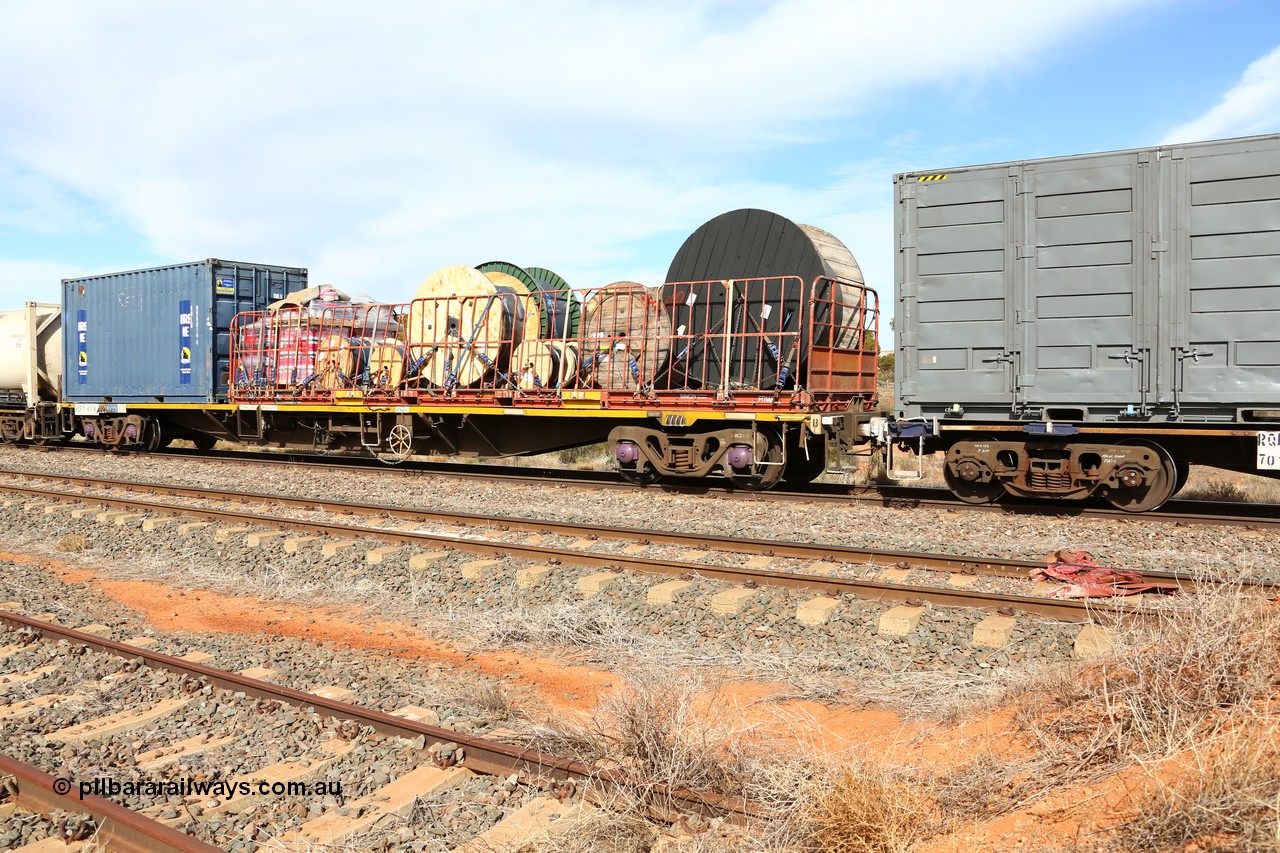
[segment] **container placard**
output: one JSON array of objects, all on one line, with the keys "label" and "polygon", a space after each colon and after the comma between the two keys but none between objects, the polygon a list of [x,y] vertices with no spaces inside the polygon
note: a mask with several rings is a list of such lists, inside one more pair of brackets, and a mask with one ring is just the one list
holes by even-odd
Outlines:
[{"label": "container placard", "polygon": [[215,278],[215,293],[218,295],[235,295],[236,291],[236,281],[234,277],[219,276]]},{"label": "container placard", "polygon": [[76,327],[78,356],[77,361],[78,384],[87,384],[88,378],[87,327],[87,313],[86,309],[79,309],[77,313]]},{"label": "container placard", "polygon": [[1257,470],[1280,470],[1280,432],[1258,432],[1257,437]]},{"label": "container placard", "polygon": [[78,416],[94,416],[104,414],[122,414],[127,413],[127,405],[122,403],[74,403],[74,414]]},{"label": "container placard", "polygon": [[192,318],[191,300],[179,300],[179,383],[185,385],[191,384],[191,340]]}]

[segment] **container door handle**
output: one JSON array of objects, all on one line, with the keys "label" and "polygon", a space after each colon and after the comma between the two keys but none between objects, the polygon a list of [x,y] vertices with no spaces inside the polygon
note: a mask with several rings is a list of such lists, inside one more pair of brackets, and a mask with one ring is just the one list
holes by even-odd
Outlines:
[{"label": "container door handle", "polygon": [[1123,359],[1126,363],[1131,365],[1135,361],[1140,363],[1145,360],[1145,356],[1139,352],[1135,352],[1130,349],[1121,354],[1108,356],[1111,359]]}]

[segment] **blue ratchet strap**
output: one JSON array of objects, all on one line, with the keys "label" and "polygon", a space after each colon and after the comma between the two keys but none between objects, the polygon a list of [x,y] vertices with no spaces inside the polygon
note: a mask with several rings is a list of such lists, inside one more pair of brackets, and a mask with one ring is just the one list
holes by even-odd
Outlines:
[{"label": "blue ratchet strap", "polygon": [[445,366],[445,381],[444,386],[446,390],[451,390],[457,385],[458,379],[457,375],[454,371],[452,355],[446,355]]}]

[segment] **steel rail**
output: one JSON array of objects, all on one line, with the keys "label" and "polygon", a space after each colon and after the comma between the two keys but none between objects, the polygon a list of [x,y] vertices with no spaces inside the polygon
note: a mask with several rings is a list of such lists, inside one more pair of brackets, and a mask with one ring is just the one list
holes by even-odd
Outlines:
[{"label": "steel rail", "polygon": [[[845,562],[882,568],[915,569],[996,577],[1027,579],[1035,569],[1045,567],[1046,561],[967,557],[781,540],[750,539],[638,528],[617,527],[506,516],[451,512],[392,505],[383,505],[275,495],[265,493],[195,488],[166,484],[0,469],[0,473],[70,483],[191,498],[273,504],[320,510],[328,513],[387,517],[413,521],[427,521],[568,536],[653,543],[735,553],[813,560],[819,562]],[[1197,580],[1177,572],[1154,570],[1141,572],[1145,579],[1191,589]],[[1280,587],[1280,582],[1257,582],[1262,588]]]},{"label": "steel rail", "polygon": [[[40,638],[51,637],[101,652],[141,662],[150,667],[201,680],[218,688],[309,710],[326,717],[352,721],[385,735],[415,740],[421,736],[426,744],[456,743],[465,749],[464,767],[489,775],[509,775],[516,773],[550,783],[569,781],[584,786],[584,794],[600,800],[604,795],[626,790],[630,780],[624,772],[595,767],[530,748],[524,748],[454,731],[295,689],[90,634],[7,611],[0,611],[0,622],[35,632]],[[769,816],[765,810],[741,798],[658,785],[649,788],[684,810],[710,816],[726,815],[737,820]],[[593,793],[589,783],[601,785],[606,791]],[[205,845],[199,851],[213,850]]]},{"label": "steel rail", "polygon": [[[647,540],[651,543],[728,552],[832,562],[838,561],[870,564],[880,568],[912,568],[1025,579],[1031,571],[1046,564],[1042,561],[997,560],[780,540],[750,539],[638,528],[434,510],[402,506],[371,504],[313,498],[292,497],[256,492],[211,489],[80,476],[0,469],[0,475],[11,475],[95,487],[105,487],[161,495],[232,502],[273,504],[338,514],[386,517],[419,522],[426,521],[536,533],[619,541]],[[87,499],[97,499],[96,495],[82,495]]]},{"label": "steel rail", "polygon": [[[1100,612],[1117,615],[1150,615],[1150,611],[1127,604],[1089,602],[895,583],[801,573],[682,562],[616,554],[605,554],[454,536],[304,520],[235,511],[170,505],[141,500],[96,496],[0,483],[0,491],[54,500],[88,503],[217,521],[297,530],[320,535],[339,535],[421,546],[442,547],[495,558],[517,557],[536,562],[560,563],[601,569],[624,570],[667,576],[695,575],[734,583],[793,589],[829,595],[853,594],[860,598],[907,603],[927,602],[938,606],[999,609],[1008,608],[1070,622],[1088,621]],[[948,567],[995,561],[917,554],[920,568],[933,556]]]},{"label": "steel rail", "polygon": [[[13,777],[16,789],[16,804],[30,812],[47,813],[60,809],[66,812],[91,815],[97,820],[97,829],[91,838],[101,849],[108,849],[117,853],[218,853],[218,848],[102,797],[90,794],[80,795],[74,785],[59,793],[66,781],[4,754],[0,754],[0,777]],[[10,615],[0,612],[0,620]]]},{"label": "steel rail", "polygon": [[646,485],[630,483],[613,472],[537,467],[528,468],[478,463],[411,461],[393,468],[371,458],[246,450],[198,451],[174,447],[150,452],[138,450],[112,450],[81,444],[40,446],[39,450],[108,453],[123,456],[131,455],[197,459],[204,461],[313,467],[318,469],[378,471],[410,478],[432,474],[500,482],[525,483],[534,480],[580,488],[598,488],[661,492],[760,502],[786,501],[795,502],[871,503],[894,509],[934,508],[960,511],[998,513],[1006,516],[1037,515],[1056,517],[1109,519],[1122,523],[1161,522],[1183,525],[1233,526],[1256,529],[1280,527],[1280,505],[1178,500],[1171,500],[1163,509],[1136,514],[1104,506],[1049,501],[997,502],[989,504],[970,504],[959,500],[945,489],[877,484],[812,483],[800,488],[754,491],[735,488],[730,481],[715,479],[684,483],[674,479]]}]

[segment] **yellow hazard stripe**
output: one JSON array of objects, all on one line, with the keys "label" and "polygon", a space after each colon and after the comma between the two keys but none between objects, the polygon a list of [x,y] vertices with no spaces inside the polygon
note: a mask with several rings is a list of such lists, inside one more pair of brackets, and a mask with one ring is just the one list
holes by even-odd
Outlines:
[{"label": "yellow hazard stripe", "polygon": [[916,182],[924,182],[946,180],[947,176],[946,174],[936,174],[934,175],[919,176]]}]

